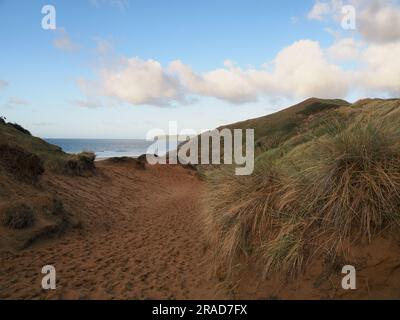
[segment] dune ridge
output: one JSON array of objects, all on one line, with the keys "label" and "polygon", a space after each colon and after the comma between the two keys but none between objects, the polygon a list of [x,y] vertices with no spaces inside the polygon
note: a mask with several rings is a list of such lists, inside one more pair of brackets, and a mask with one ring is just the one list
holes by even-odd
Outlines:
[{"label": "dune ridge", "polygon": [[[34,137],[24,128],[0,120],[0,195],[0,299],[240,299],[397,299],[400,286],[400,241],[398,229],[400,212],[399,140],[400,100],[364,99],[353,104],[340,100],[324,100],[313,98],[271,115],[231,125],[225,128],[255,128],[256,144],[255,173],[248,177],[234,177],[231,166],[148,165],[143,157],[136,159],[123,158],[96,161],[93,154],[68,155],[58,148]],[[357,268],[357,291],[346,291],[341,288],[341,267],[347,263]],[[41,267],[53,263],[57,272],[57,291],[41,290]]]}]

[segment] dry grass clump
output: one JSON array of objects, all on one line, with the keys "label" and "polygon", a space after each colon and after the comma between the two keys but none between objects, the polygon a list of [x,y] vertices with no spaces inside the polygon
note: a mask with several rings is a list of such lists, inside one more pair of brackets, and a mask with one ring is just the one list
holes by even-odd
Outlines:
[{"label": "dry grass clump", "polygon": [[146,159],[146,155],[142,155],[136,158],[130,157],[115,157],[107,159],[106,161],[113,164],[129,165],[133,165],[136,168],[141,170],[145,170],[146,168],[147,161]]},{"label": "dry grass clump", "polygon": [[[268,240],[275,231],[275,224],[285,216],[285,212],[293,201],[297,201],[294,194],[286,190],[287,180],[283,173],[279,171],[276,163],[271,160],[268,166],[258,168],[254,175],[244,178],[221,172],[217,175],[215,173],[207,179],[211,182],[212,191],[206,201],[212,206],[205,216],[205,223],[208,230],[207,234],[212,236],[212,244],[215,250],[214,263],[217,270],[221,264],[228,273],[232,272],[239,256],[244,256],[248,257],[257,252],[262,245]],[[265,232],[270,229],[270,233]]]},{"label": "dry grass clump", "polygon": [[216,271],[221,271],[228,276],[249,258],[262,268],[264,275],[279,270],[281,274],[296,276],[310,259],[322,254],[334,257],[342,249],[341,244],[348,240],[352,241],[363,240],[371,241],[376,234],[387,227],[397,227],[400,221],[400,133],[398,123],[392,121],[393,116],[385,116],[375,119],[361,115],[348,127],[342,125],[326,129],[326,134],[296,146],[292,149],[283,151],[278,148],[259,157],[256,162],[256,169],[252,176],[237,178],[230,174],[213,172],[211,180],[211,191],[207,201],[212,204],[205,217],[206,233],[212,235],[211,244],[215,249],[213,263]]},{"label": "dry grass clump", "polygon": [[20,204],[16,206],[8,208],[1,216],[1,224],[5,227],[12,229],[23,229],[28,228],[34,225],[35,221],[35,215],[33,209],[29,206],[25,204]]},{"label": "dry grass clump", "polygon": [[305,212],[320,219],[322,224],[332,225],[341,237],[349,237],[353,231],[371,240],[372,236],[389,222],[397,223],[400,216],[400,137],[398,129],[382,122],[366,121],[361,121],[334,136],[317,141],[309,159],[309,165],[301,172],[301,176],[304,180],[304,196],[303,194]]},{"label": "dry grass clump", "polygon": [[42,160],[38,156],[23,149],[19,147],[7,144],[0,144],[0,162],[6,170],[17,178],[26,182],[35,183],[44,172],[44,165]]},{"label": "dry grass clump", "polygon": [[89,172],[92,172],[95,168],[95,162],[96,155],[91,152],[83,152],[78,154],[70,156],[67,160],[63,160],[61,166],[61,172],[65,174],[72,175],[83,175]]}]

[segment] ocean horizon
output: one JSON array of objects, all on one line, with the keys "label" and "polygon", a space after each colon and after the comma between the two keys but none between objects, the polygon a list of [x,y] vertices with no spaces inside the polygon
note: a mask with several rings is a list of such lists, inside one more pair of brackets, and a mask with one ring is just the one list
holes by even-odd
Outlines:
[{"label": "ocean horizon", "polygon": [[[64,152],[74,154],[86,151],[95,152],[97,159],[102,159],[114,157],[136,157],[147,153],[148,148],[156,142],[152,141],[148,141],[144,139],[74,139],[52,138],[43,139],[51,144],[59,146]],[[165,141],[160,140],[158,144],[158,150],[157,154],[161,156],[166,154],[169,151],[176,149],[178,144],[174,141],[170,142],[166,145]]]}]

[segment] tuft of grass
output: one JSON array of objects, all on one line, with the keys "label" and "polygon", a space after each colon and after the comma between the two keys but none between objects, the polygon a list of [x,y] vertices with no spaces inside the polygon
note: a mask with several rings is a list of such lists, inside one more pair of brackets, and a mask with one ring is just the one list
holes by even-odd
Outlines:
[{"label": "tuft of grass", "polygon": [[95,164],[94,162],[96,157],[94,153],[90,152],[84,152],[74,155],[70,155],[66,160],[62,160],[59,164],[60,168],[58,170],[65,174],[70,175],[83,175],[89,172],[92,172],[95,168]]},{"label": "tuft of grass", "polygon": [[32,183],[36,183],[41,175],[44,173],[44,167],[43,162],[38,156],[23,149],[19,147],[11,145],[7,143],[8,144],[0,144],[0,163],[4,166],[8,173],[10,173],[18,179],[27,182]]},{"label": "tuft of grass", "polygon": [[6,227],[10,229],[25,229],[33,226],[35,222],[35,215],[33,209],[29,206],[25,204],[19,204],[19,205],[7,209],[1,216],[1,224]]},{"label": "tuft of grass", "polygon": [[247,178],[234,176],[230,171],[229,175],[223,170],[217,174],[213,173],[205,178],[211,183],[211,190],[206,200],[208,209],[205,216],[205,223],[207,230],[207,234],[211,235],[211,246],[215,248],[215,254],[213,258],[216,272],[222,265],[228,274],[232,274],[236,262],[236,258],[241,256],[248,257],[262,245],[268,238],[268,234],[264,231],[273,228],[273,223],[280,219],[288,203],[295,200],[292,194],[285,190],[286,181],[273,159],[269,159],[269,166],[258,167],[255,175]]},{"label": "tuft of grass", "polygon": [[285,275],[288,275],[293,278],[302,270],[303,264],[306,257],[304,252],[305,248],[304,226],[300,223],[291,222],[283,224],[277,235],[260,246],[258,254],[263,266],[263,277],[265,278],[270,274],[278,271]]},{"label": "tuft of grass", "polygon": [[260,277],[278,271],[293,278],[300,273],[308,262],[320,255],[334,257],[345,254],[342,244],[357,241],[372,241],[381,230],[399,230],[400,214],[400,101],[373,101],[372,107],[368,103],[352,107],[347,105],[324,114],[323,120],[310,117],[298,130],[297,135],[257,156],[253,176],[236,178],[229,169],[210,170],[205,177],[210,186],[204,220],[214,254],[211,262],[216,272],[228,277],[248,263],[255,261],[262,271]]},{"label": "tuft of grass", "polygon": [[304,190],[305,211],[312,215],[320,217],[322,224],[331,224],[340,231],[340,235],[347,237],[356,229],[362,235],[367,237],[370,242],[373,235],[378,231],[389,221],[398,223],[399,214],[400,194],[400,136],[398,130],[381,122],[368,120],[358,122],[336,135],[316,141],[315,145],[306,159],[307,165],[301,173],[301,177]]}]

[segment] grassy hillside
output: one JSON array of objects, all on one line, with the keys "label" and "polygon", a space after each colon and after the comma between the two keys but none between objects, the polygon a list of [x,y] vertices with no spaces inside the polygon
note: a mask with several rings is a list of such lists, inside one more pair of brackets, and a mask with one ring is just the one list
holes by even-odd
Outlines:
[{"label": "grassy hillside", "polygon": [[296,278],[315,259],[334,261],[348,258],[351,251],[349,243],[372,243],[378,234],[397,234],[400,221],[400,100],[367,99],[351,104],[341,100],[327,100],[309,99],[295,106],[268,116],[235,124],[227,128],[255,128],[257,149],[254,174],[247,177],[235,177],[229,168],[209,170],[206,176],[210,186],[204,220],[207,234],[211,235],[211,246],[215,249],[212,263],[217,271],[229,277],[237,268],[244,267],[250,263],[259,266],[259,278],[275,272]]},{"label": "grassy hillside", "polygon": [[94,155],[89,153],[74,155],[66,154],[59,148],[31,135],[27,130],[16,124],[6,123],[4,119],[0,118],[0,249],[12,250],[24,248],[39,239],[59,234],[68,226],[77,224],[74,214],[66,211],[62,200],[58,196],[58,190],[51,184],[46,183],[44,175],[48,178],[55,174],[60,175],[77,176],[89,175],[94,169]]},{"label": "grassy hillside", "polygon": [[77,155],[73,155],[65,153],[57,146],[50,144],[39,138],[32,136],[27,130],[16,124],[6,123],[3,119],[0,123],[0,146],[7,146],[8,150],[9,148],[21,150],[26,153],[35,155],[40,158],[47,170],[74,175],[84,174],[89,169],[93,168],[94,155],[89,153],[84,153]]},{"label": "grassy hillside", "polygon": [[275,147],[298,133],[299,130],[304,130],[304,122],[318,114],[320,122],[321,121],[333,114],[336,114],[335,110],[343,106],[349,106],[349,103],[343,100],[326,100],[314,98],[310,98],[298,104],[276,113],[262,117],[237,123],[219,128],[221,129],[225,128],[236,129],[255,129],[255,142],[258,147],[269,148]]}]

